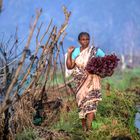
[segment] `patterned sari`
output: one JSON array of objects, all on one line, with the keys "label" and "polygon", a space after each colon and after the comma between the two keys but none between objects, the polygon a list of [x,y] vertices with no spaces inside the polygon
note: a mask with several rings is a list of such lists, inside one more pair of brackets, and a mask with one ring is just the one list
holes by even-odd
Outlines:
[{"label": "patterned sari", "polygon": [[74,73],[73,71],[74,80],[76,84],[76,100],[78,105],[79,111],[79,118],[85,118],[87,114],[93,112],[95,113],[97,109],[98,102],[102,99],[101,97],[101,93],[100,91],[101,87],[100,80],[101,80],[99,76],[87,73],[85,70],[86,65],[88,61],[90,58],[95,56],[96,52],[95,48],[91,48],[87,47],[89,48],[84,49],[78,56],[75,60],[76,65],[75,68]]}]

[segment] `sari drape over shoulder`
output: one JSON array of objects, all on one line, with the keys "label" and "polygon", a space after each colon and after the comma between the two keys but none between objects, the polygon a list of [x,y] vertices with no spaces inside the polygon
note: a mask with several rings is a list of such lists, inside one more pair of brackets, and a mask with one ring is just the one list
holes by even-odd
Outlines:
[{"label": "sari drape over shoulder", "polygon": [[76,65],[75,68],[74,73],[73,71],[74,80],[76,84],[76,99],[79,110],[79,118],[85,118],[87,114],[93,112],[95,113],[97,109],[98,102],[103,99],[101,97],[101,91],[100,93],[101,87],[100,80],[102,79],[99,76],[87,73],[87,71],[85,69],[86,65],[90,58],[95,56],[96,52],[96,49],[94,48],[89,48],[89,47],[87,48],[81,52],[80,53],[75,60]]}]

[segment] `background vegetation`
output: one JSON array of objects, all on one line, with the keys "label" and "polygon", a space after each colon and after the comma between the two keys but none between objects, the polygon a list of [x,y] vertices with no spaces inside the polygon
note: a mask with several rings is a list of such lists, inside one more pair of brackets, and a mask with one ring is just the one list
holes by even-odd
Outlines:
[{"label": "background vegetation", "polygon": [[[82,131],[82,127],[79,119],[78,118],[78,112],[75,100],[75,98],[73,95],[67,98],[63,99],[65,104],[69,107],[69,110],[62,109],[58,120],[52,123],[51,122],[51,126],[47,126],[44,128],[53,131],[59,131],[64,132],[69,134],[69,139],[74,140],[106,140],[113,139],[111,140],[130,139],[139,140],[140,136],[137,129],[134,125],[135,115],[137,111],[136,109],[136,105],[140,104],[140,76],[139,78],[140,72],[140,68],[136,68],[134,69],[128,69],[123,72],[116,72],[112,77],[106,78],[102,80],[102,92],[103,100],[99,103],[98,110],[96,115],[96,119],[93,121],[92,126],[93,130],[89,132],[84,132]],[[24,132],[20,134],[24,140],[23,136],[28,137],[27,136],[27,132],[24,136]],[[36,132],[34,132],[36,139],[40,139]],[[57,139],[65,139],[67,138],[57,137]],[[33,135],[33,131],[31,131],[30,138],[32,133]],[[17,139],[19,136],[18,134]],[[110,87],[107,86],[110,85]]]}]

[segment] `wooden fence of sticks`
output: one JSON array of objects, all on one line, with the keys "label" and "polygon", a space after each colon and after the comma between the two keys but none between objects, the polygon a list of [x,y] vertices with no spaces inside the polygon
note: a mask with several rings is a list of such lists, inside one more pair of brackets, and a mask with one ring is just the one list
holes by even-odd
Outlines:
[{"label": "wooden fence of sticks", "polygon": [[[5,65],[0,69],[1,74],[0,75],[2,81],[0,86],[1,96],[2,97],[0,105],[0,128],[1,126],[0,135],[0,139],[9,139],[7,138],[13,139],[15,138],[15,134],[21,131],[27,127],[34,127],[33,122],[33,115],[36,111],[35,104],[39,101],[41,101],[44,97],[47,101],[49,91],[58,90],[63,87],[67,87],[65,86],[73,80],[67,82],[64,76],[64,69],[60,55],[60,51],[63,50],[63,41],[66,35],[65,31],[67,27],[69,19],[71,13],[67,11],[66,7],[63,7],[65,18],[65,20],[59,30],[55,25],[52,25],[52,19],[50,22],[44,33],[41,36],[42,23],[38,28],[36,27],[40,16],[42,11],[41,9],[36,11],[36,18],[31,26],[26,45],[25,46],[20,59],[16,68],[10,72],[10,66],[15,61],[7,62],[7,54],[2,51],[2,48],[0,51],[3,56],[5,61]],[[37,28],[36,40],[36,48],[34,53],[31,55],[30,52],[31,41],[36,28]],[[58,66],[60,72],[61,70],[64,83],[60,85],[57,81],[54,85],[53,80],[57,78]],[[21,73],[22,70],[26,63],[27,56],[29,53],[30,55],[30,62],[28,66],[25,71]],[[42,50],[41,54],[39,58],[37,57],[40,49]],[[44,40],[46,40],[45,46],[43,44]],[[34,73],[31,72],[34,67]],[[18,42],[16,37],[15,43]],[[12,46],[11,50],[14,48]]]}]

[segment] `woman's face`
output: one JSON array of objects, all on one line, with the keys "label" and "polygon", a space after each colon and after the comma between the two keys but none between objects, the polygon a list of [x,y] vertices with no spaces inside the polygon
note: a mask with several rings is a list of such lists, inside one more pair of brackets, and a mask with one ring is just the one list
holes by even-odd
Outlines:
[{"label": "woman's face", "polygon": [[81,45],[81,46],[85,48],[89,46],[90,40],[88,36],[86,35],[82,35],[80,38],[79,42]]}]

